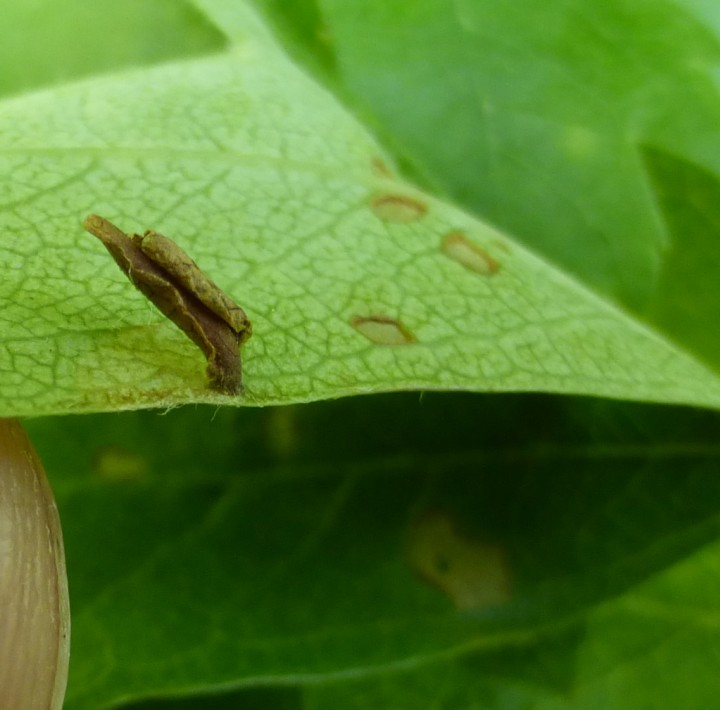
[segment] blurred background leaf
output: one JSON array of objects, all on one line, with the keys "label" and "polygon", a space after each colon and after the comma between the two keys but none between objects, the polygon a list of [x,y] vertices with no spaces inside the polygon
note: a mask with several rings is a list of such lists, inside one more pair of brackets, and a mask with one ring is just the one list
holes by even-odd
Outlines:
[{"label": "blurred background leaf", "polygon": [[[215,693],[221,688],[264,687],[295,689],[311,707],[331,707],[341,697],[357,696],[351,707],[409,707],[438,678],[445,678],[430,698],[445,708],[462,698],[501,697],[507,682],[531,695],[536,684],[583,690],[585,668],[601,662],[613,674],[637,643],[644,654],[660,655],[664,675],[684,672],[673,668],[689,643],[694,655],[710,664],[717,645],[712,592],[719,579],[702,548],[714,544],[720,531],[717,418],[709,413],[537,396],[495,397],[407,393],[267,410],[181,410],[162,416],[146,413],[30,421],[28,425],[52,478],[64,522],[73,605],[73,662],[67,709],[101,708],[152,696]],[[646,668],[638,661],[638,672],[622,676],[636,698],[643,696]],[[455,534],[425,523],[439,517],[452,523]],[[667,635],[681,630],[687,641],[666,648]],[[672,610],[688,595],[693,602],[679,618]],[[474,597],[456,595],[457,582]],[[469,673],[476,681],[457,686]],[[417,535],[425,538],[418,555]]]},{"label": "blurred background leaf", "polygon": [[52,2],[36,1],[19,3],[2,2],[3,23],[0,27],[0,59],[3,69],[0,79],[0,96],[25,92],[41,87],[59,85],[86,76],[138,66],[146,66],[183,57],[199,56],[223,49],[226,44],[225,36],[191,3],[180,0],[126,0],[121,4],[109,2],[86,3],[79,0],[60,0]]}]

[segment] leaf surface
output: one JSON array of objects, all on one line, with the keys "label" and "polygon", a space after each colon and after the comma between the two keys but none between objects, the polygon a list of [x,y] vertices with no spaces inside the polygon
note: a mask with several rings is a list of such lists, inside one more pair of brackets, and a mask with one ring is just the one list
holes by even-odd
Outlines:
[{"label": "leaf surface", "polygon": [[[118,73],[3,101],[0,107],[3,173],[11,176],[0,212],[0,262],[6,275],[0,286],[2,329],[0,411],[6,415],[112,410],[193,402],[265,404],[297,402],[368,392],[408,389],[525,390],[586,394],[717,407],[720,402],[720,379],[694,358],[491,227],[398,179],[388,156],[346,109],[289,61],[258,17],[244,4],[207,0],[202,6],[228,36],[229,48],[211,55]],[[256,334],[244,347],[246,396],[242,401],[208,391],[201,354],[123,278],[100,247],[79,226],[89,212],[100,213],[131,233],[149,227],[173,237],[249,314]]]}]

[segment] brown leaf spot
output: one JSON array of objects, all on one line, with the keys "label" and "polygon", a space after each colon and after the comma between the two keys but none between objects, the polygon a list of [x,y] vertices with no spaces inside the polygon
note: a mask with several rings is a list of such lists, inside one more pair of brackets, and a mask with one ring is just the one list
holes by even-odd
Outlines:
[{"label": "brown leaf spot", "polygon": [[384,315],[372,315],[368,316],[356,316],[352,318],[351,323],[356,330],[373,342],[382,345],[392,346],[409,344],[416,342],[415,336],[401,323],[395,319]]},{"label": "brown leaf spot", "polygon": [[394,178],[394,174],[387,164],[381,159],[377,157],[374,157],[371,162],[371,165],[374,173],[380,177],[387,178]]},{"label": "brown leaf spot", "polygon": [[93,458],[93,470],[102,479],[114,482],[136,482],[145,478],[148,472],[148,464],[144,457],[130,450],[120,447],[108,445],[100,447],[95,451]]},{"label": "brown leaf spot", "polygon": [[459,609],[475,609],[502,604],[510,598],[510,577],[505,554],[499,545],[470,538],[458,529],[451,515],[444,511],[430,511],[418,518],[411,527],[407,547],[407,557],[410,567],[425,581],[440,589]]},{"label": "brown leaf spot", "polygon": [[445,235],[442,241],[442,250],[447,256],[456,261],[468,269],[484,275],[491,275],[496,273],[500,267],[499,263],[482,248],[470,241],[463,232],[454,231]]},{"label": "brown leaf spot", "polygon": [[386,222],[397,223],[408,223],[419,219],[425,215],[427,211],[426,205],[410,197],[398,194],[384,194],[373,198],[371,206],[376,216],[380,219]]}]

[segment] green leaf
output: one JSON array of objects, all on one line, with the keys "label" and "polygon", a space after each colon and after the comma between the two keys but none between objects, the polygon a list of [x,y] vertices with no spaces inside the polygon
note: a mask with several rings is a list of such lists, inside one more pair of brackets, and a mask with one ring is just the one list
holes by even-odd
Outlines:
[{"label": "green leaf", "polygon": [[[619,686],[624,692],[611,707],[633,709],[656,694],[649,686],[652,671],[661,672],[664,684],[688,682],[682,659],[692,649],[702,696],[718,685],[700,671],[714,666],[717,632],[714,616],[718,571],[712,560],[720,530],[716,414],[542,397],[478,398],[465,395],[407,394],[265,410],[181,410],[162,417],[150,414],[34,420],[28,425],[52,478],[64,524],[73,606],[73,652],[66,710],[93,710],[154,697],[212,695],[235,690],[226,707],[245,707],[243,688],[268,687],[265,708],[278,691],[289,707],[413,708],[421,696],[441,707],[462,707],[484,699],[484,706],[503,708],[514,694],[538,704],[546,696],[560,707],[593,707],[592,698]],[[475,601],[470,609],[456,593],[458,580]],[[202,700],[188,701],[172,709],[203,707]]]},{"label": "green leaf", "polygon": [[[406,184],[393,173],[392,161],[349,113],[287,59],[258,17],[243,3],[208,0],[201,5],[228,36],[229,48],[223,52],[95,78],[0,103],[3,174],[11,175],[0,214],[0,258],[5,275],[0,286],[2,330],[0,411],[3,415],[112,410],[193,402],[266,404],[298,402],[357,393],[418,388],[487,391],[531,390],[720,406],[720,382],[715,374],[668,341],[484,223]],[[104,215],[130,233],[149,227],[174,237],[249,314],[256,334],[244,347],[247,396],[241,401],[208,391],[201,353],[122,278],[101,247],[79,228],[90,211]]]},{"label": "green leaf", "polygon": [[124,0],[123,4],[107,3],[88,3],[81,0],[64,0],[60,2],[6,3],[3,8],[3,22],[0,28],[0,65],[4,66],[0,79],[0,96],[29,90],[44,85],[60,85],[78,77],[202,54],[223,49],[225,38],[191,3],[184,0]]},{"label": "green leaf", "polygon": [[619,710],[641,707],[680,707],[700,710],[715,704],[720,687],[715,659],[720,630],[717,608],[719,572],[717,561],[720,550],[716,542],[617,599],[609,600],[588,614],[580,632],[548,634],[537,642],[491,654],[468,654],[462,662],[442,663],[430,668],[348,682],[309,687],[303,710],[386,708],[409,710],[420,707],[472,707],[479,702],[487,709],[515,707],[561,710],[596,708]]}]

